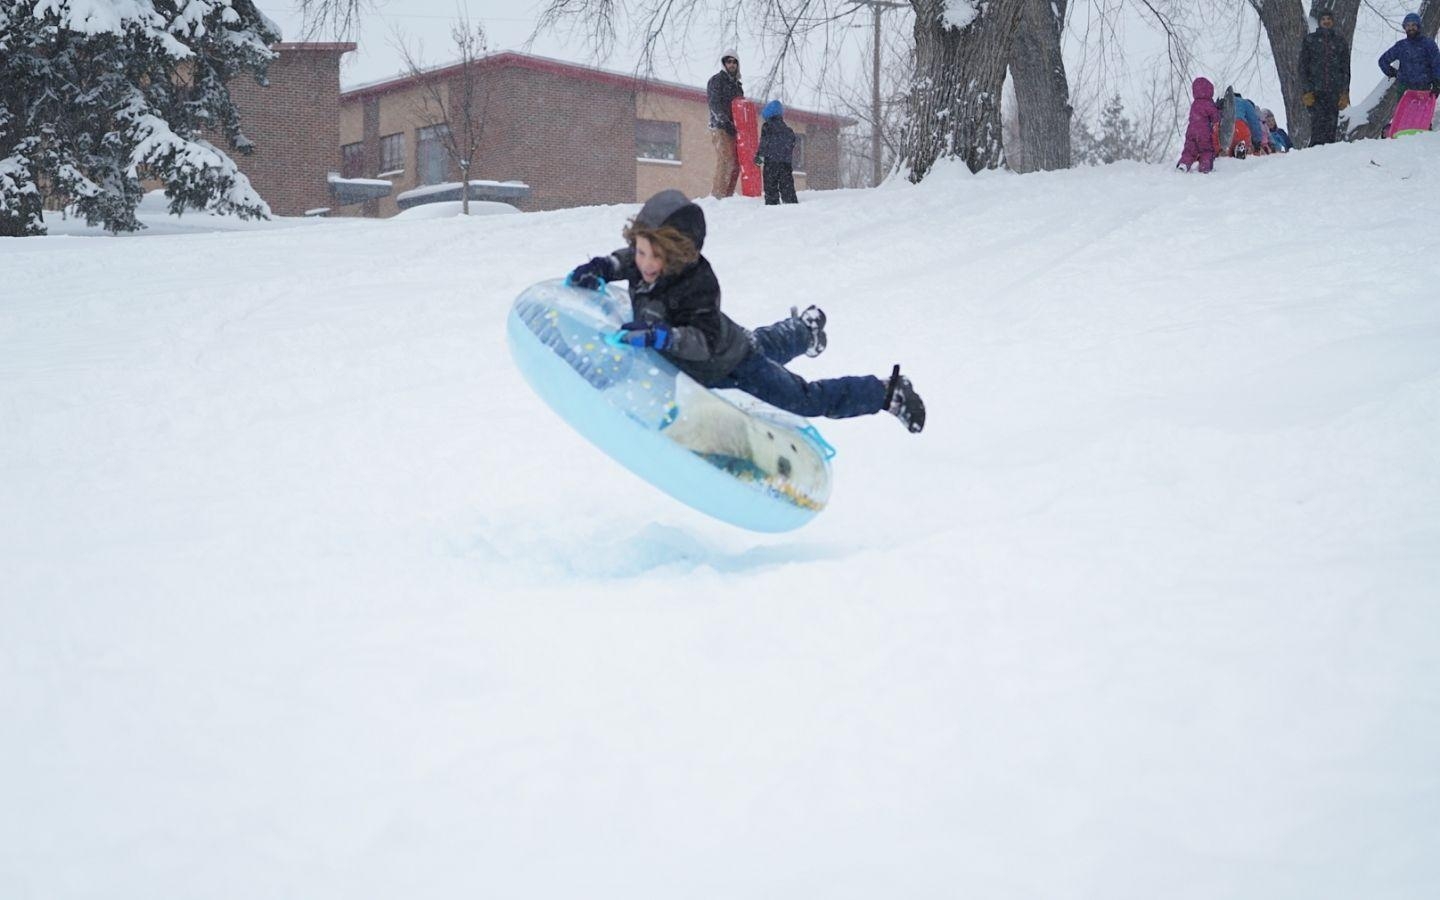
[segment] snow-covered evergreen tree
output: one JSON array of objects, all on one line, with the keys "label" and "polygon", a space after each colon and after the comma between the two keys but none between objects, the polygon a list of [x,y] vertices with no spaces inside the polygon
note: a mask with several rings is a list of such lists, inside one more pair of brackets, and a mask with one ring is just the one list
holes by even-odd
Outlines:
[{"label": "snow-covered evergreen tree", "polygon": [[268,216],[269,210],[227,153],[204,138],[206,133],[221,135],[232,149],[248,153],[249,147],[227,88],[228,81],[249,72],[262,79],[279,29],[248,0],[0,0],[0,236],[43,234],[41,211],[44,196],[63,197],[87,222],[120,232],[141,227],[135,215],[145,178],[162,183],[174,214],[189,209],[210,209],[247,217]]},{"label": "snow-covered evergreen tree", "polygon": [[1099,118],[1098,131],[1093,131],[1077,117],[1071,124],[1072,145],[1075,162],[1092,165],[1108,164],[1121,160],[1153,161],[1154,150],[1135,122],[1126,116],[1123,100],[1116,93],[1107,101]]}]

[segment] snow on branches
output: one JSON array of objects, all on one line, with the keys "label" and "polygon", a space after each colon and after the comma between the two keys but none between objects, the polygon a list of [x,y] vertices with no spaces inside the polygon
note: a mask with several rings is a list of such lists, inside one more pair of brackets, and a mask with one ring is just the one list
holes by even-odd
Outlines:
[{"label": "snow on branches", "polygon": [[248,145],[226,84],[247,72],[261,78],[280,36],[277,27],[247,0],[9,0],[0,11],[0,209],[0,235],[43,233],[39,192],[61,199],[89,222],[119,231],[141,227],[134,215],[144,178],[163,183],[172,211],[208,209],[248,216],[268,216],[268,208],[227,154],[208,139],[217,136],[241,151]]}]

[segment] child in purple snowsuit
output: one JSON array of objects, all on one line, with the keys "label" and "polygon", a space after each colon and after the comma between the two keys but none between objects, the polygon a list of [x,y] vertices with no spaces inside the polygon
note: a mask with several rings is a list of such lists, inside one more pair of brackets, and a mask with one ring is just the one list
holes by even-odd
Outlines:
[{"label": "child in purple snowsuit", "polygon": [[1213,128],[1220,122],[1220,111],[1214,101],[1214,86],[1208,79],[1199,76],[1192,84],[1193,101],[1190,110],[1183,152],[1177,167],[1188,172],[1198,159],[1200,173],[1211,172],[1216,152]]}]

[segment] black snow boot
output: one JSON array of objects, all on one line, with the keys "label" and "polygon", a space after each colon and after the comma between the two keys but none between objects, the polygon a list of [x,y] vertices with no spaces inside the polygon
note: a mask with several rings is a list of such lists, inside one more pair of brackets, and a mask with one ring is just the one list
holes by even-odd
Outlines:
[{"label": "black snow boot", "polygon": [[824,329],[827,320],[824,311],[812,304],[802,311],[798,311],[796,306],[791,308],[791,317],[800,320],[810,332],[809,344],[804,354],[812,358],[821,354],[826,348],[828,342]]},{"label": "black snow boot", "polygon": [[920,433],[925,426],[926,413],[924,404],[908,378],[900,374],[900,367],[897,363],[893,368],[887,387],[886,400],[886,410],[897,417],[911,433]]}]

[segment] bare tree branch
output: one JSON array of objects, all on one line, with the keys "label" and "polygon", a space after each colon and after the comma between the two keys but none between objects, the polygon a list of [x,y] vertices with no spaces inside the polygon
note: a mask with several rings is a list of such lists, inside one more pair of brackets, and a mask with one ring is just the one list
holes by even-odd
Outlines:
[{"label": "bare tree branch", "polygon": [[393,44],[401,55],[408,73],[419,89],[413,113],[430,131],[430,137],[440,142],[449,160],[460,172],[462,214],[468,215],[471,173],[477,168],[477,159],[482,143],[491,89],[489,83],[481,78],[480,65],[488,47],[483,24],[473,24],[462,11],[451,28],[451,37],[457,56],[456,62],[444,68],[445,78],[424,65],[419,46],[412,47],[401,31],[395,29]]}]

